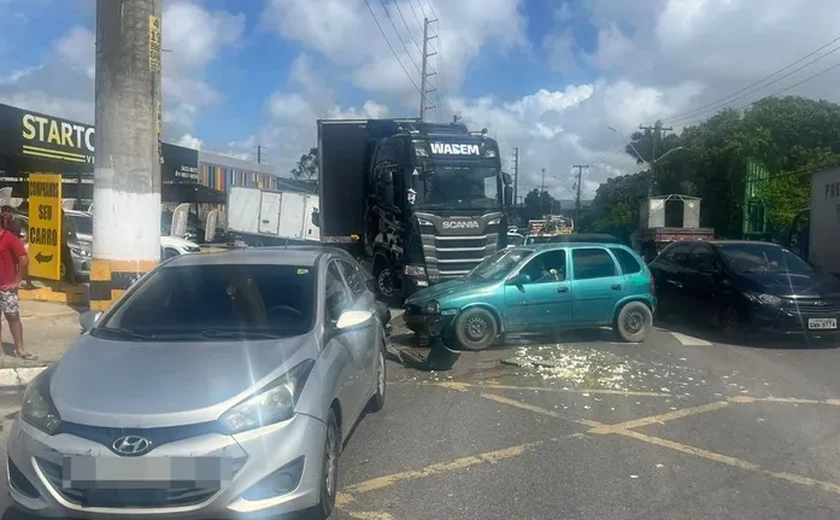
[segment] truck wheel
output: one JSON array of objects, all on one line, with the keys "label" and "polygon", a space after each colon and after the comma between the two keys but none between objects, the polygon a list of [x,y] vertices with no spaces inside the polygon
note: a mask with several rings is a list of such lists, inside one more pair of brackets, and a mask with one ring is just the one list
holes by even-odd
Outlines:
[{"label": "truck wheel", "polygon": [[458,345],[464,349],[474,351],[484,350],[490,347],[496,339],[499,332],[499,328],[496,319],[490,311],[482,308],[471,308],[461,313],[454,321],[454,335]]},{"label": "truck wheel", "polygon": [[375,262],[374,272],[375,286],[377,295],[382,301],[390,305],[399,306],[403,303],[399,297],[399,289],[395,282],[395,275],[393,270],[389,263],[383,260]]},{"label": "truck wheel", "polygon": [[652,328],[653,318],[650,308],[646,304],[636,301],[630,302],[623,306],[619,312],[614,324],[614,330],[621,339],[626,342],[636,343],[644,341]]}]

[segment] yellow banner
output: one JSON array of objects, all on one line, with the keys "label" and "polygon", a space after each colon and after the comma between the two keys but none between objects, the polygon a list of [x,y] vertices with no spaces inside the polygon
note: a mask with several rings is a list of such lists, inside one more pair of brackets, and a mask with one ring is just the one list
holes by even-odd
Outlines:
[{"label": "yellow banner", "polygon": [[29,273],[31,277],[59,280],[61,276],[62,214],[61,206],[62,196],[62,176],[57,174],[33,174],[29,175],[29,223],[28,236]]}]

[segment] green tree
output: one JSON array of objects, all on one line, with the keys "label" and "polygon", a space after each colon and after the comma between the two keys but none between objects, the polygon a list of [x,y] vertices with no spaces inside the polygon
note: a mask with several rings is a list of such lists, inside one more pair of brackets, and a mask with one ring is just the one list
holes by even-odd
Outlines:
[{"label": "green tree", "polygon": [[309,151],[301,156],[295,168],[291,170],[292,177],[296,179],[307,180],[313,180],[318,178],[318,172],[319,168],[318,159],[318,147],[312,147]]},{"label": "green tree", "polygon": [[549,192],[534,188],[525,195],[523,202],[523,207],[521,211],[522,221],[527,224],[527,221],[533,219],[540,219],[552,212],[559,212],[561,205],[559,201],[551,196]]}]

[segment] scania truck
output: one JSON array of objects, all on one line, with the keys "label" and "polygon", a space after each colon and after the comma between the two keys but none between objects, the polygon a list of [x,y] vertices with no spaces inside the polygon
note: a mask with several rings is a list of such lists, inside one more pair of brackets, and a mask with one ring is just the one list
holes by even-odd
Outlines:
[{"label": "scania truck", "polygon": [[465,275],[480,262],[506,244],[507,210],[512,202],[511,177],[501,170],[500,152],[496,141],[486,136],[486,130],[471,133],[464,124],[437,124],[408,119],[382,120],[318,120],[320,211],[317,217],[322,242],[345,247],[367,265],[376,282],[376,289],[384,299],[400,300],[415,290]]}]

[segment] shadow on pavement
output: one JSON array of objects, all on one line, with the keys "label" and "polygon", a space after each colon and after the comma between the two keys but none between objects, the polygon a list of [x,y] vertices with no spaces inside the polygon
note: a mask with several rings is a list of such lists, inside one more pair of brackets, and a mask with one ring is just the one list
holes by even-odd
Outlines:
[{"label": "shadow on pavement", "polygon": [[741,346],[768,349],[833,349],[840,346],[840,335],[827,335],[823,337],[809,336],[802,334],[793,334],[789,335],[781,334],[745,332],[733,333],[728,334],[714,327],[710,324],[703,324],[696,320],[689,320],[682,316],[660,316],[655,325],[670,332],[676,332],[708,341],[714,343],[736,347]]}]

